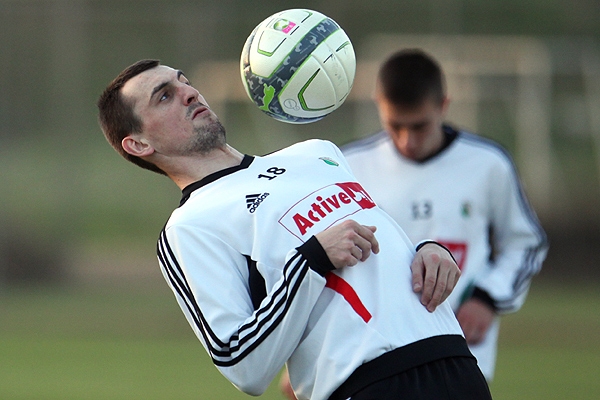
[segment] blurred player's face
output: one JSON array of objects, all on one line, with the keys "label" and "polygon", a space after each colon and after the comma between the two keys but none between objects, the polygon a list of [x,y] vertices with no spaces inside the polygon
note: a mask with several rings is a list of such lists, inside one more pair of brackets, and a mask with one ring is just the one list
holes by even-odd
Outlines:
[{"label": "blurred player's face", "polygon": [[438,151],[443,144],[443,135],[442,126],[447,108],[448,100],[446,99],[441,103],[432,99],[425,100],[421,105],[414,107],[406,107],[392,103],[381,95],[376,95],[376,101],[382,126],[388,133],[392,139],[398,151],[405,157],[412,160],[419,161],[424,159]]},{"label": "blurred player's face", "polygon": [[134,113],[139,117],[142,123],[142,132],[140,140],[151,146],[154,152],[167,156],[183,156],[199,153],[205,154],[225,144],[225,132],[217,117],[208,106],[206,101],[200,93],[190,85],[189,81],[182,72],[166,66],[159,65],[132,78],[123,86],[122,91],[125,98],[132,101]]}]

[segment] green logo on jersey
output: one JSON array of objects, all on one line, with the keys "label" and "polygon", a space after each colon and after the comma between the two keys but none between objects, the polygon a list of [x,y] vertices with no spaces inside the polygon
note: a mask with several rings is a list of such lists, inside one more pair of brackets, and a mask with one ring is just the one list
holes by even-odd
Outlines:
[{"label": "green logo on jersey", "polygon": [[326,164],[334,166],[339,166],[339,163],[338,163],[332,159],[327,157],[320,157],[319,159],[325,162]]},{"label": "green logo on jersey", "polygon": [[462,204],[461,211],[461,215],[466,218],[470,216],[471,214],[471,205],[469,202],[465,202]]}]

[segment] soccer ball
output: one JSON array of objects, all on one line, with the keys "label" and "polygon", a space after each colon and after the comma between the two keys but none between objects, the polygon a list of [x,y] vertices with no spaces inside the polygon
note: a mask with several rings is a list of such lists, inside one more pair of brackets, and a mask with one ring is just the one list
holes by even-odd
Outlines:
[{"label": "soccer ball", "polygon": [[290,9],[275,14],[267,18],[256,27],[245,42],[240,61],[240,68],[242,80],[247,93],[252,101],[264,112],[275,119],[286,122],[300,124],[318,121],[342,105],[349,94],[353,84],[356,67],[354,50],[349,38],[336,22],[321,13],[305,9]]}]

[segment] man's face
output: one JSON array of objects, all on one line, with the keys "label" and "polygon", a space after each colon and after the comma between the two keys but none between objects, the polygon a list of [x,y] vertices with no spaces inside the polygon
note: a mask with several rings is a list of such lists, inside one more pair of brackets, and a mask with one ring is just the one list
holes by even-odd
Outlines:
[{"label": "man's face", "polygon": [[218,144],[224,144],[224,131],[216,116],[208,106],[206,101],[190,83],[182,72],[166,66],[159,65],[136,76],[126,82],[122,89],[122,93],[125,98],[132,102],[134,112],[140,119],[142,123],[142,138],[152,146],[155,152],[168,156],[187,155],[199,152],[207,152],[211,150]]},{"label": "man's face", "polygon": [[379,94],[376,98],[377,105],[382,126],[388,133],[392,139],[398,151],[406,158],[417,161],[423,160],[440,149],[443,143],[443,135],[442,126],[448,103],[447,99],[440,103],[431,99],[425,100],[421,105],[410,108],[394,104]]}]

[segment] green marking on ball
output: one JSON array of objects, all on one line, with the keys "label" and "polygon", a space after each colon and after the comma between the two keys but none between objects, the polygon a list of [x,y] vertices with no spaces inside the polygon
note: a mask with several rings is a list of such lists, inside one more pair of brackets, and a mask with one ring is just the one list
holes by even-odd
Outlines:
[{"label": "green marking on ball", "polygon": [[287,39],[283,39],[275,48],[272,52],[270,52],[257,48],[257,53],[269,57],[273,56],[273,55],[285,41]]},{"label": "green marking on ball", "polygon": [[265,111],[269,111],[269,106],[271,102],[275,96],[275,88],[272,86],[265,83],[263,85],[263,92],[264,96],[263,101],[263,105],[258,108],[262,110]]},{"label": "green marking on ball", "polygon": [[298,99],[300,103],[303,110],[308,111],[319,111],[327,109],[332,107],[335,105],[326,106],[328,107],[318,108],[309,108],[304,97],[304,93],[320,71],[320,67],[303,86],[301,90],[299,91],[298,95]]},{"label": "green marking on ball", "polygon": [[336,49],[336,53],[337,52],[341,50],[347,46],[351,44],[351,42],[349,41],[347,41],[345,42]]}]

